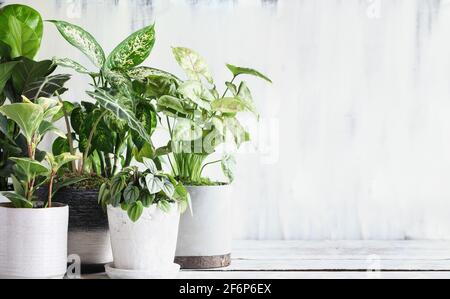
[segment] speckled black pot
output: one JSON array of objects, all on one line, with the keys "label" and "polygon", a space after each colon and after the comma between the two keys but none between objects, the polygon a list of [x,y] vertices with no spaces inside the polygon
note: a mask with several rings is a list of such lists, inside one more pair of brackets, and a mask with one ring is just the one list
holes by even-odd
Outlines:
[{"label": "speckled black pot", "polygon": [[[81,273],[88,273],[104,272],[104,265],[113,261],[110,241],[107,214],[98,204],[98,190],[89,190],[67,187],[58,191],[54,197],[53,201],[69,205],[69,222],[68,245],[68,255],[77,254],[81,260]],[[38,196],[47,196],[47,190],[41,189]]]}]

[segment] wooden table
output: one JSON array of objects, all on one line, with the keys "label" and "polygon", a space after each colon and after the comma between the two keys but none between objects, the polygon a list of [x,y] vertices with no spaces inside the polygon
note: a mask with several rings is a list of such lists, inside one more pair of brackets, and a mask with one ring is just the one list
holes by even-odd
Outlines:
[{"label": "wooden table", "polygon": [[[434,278],[450,278],[450,241],[235,241],[231,266],[223,269],[181,271],[178,278],[183,279],[271,279],[296,278]],[[84,277],[87,278],[105,278],[104,274]]]}]

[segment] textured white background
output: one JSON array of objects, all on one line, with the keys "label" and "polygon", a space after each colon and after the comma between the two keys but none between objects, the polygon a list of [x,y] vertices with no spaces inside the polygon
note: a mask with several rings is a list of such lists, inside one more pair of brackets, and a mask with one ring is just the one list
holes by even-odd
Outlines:
[{"label": "textured white background", "polygon": [[[260,133],[255,135],[255,144],[259,146],[259,153],[244,153],[240,155],[234,194],[234,232],[236,238],[265,239],[450,239],[450,1],[438,0],[213,0],[175,0],[145,1],[141,0],[29,1],[5,1],[31,4],[40,10],[46,19],[58,18],[79,24],[91,31],[107,51],[133,31],[156,20],[157,24],[158,42],[147,64],[180,73],[170,54],[170,46],[188,46],[202,53],[209,63],[219,83],[228,77],[224,62],[252,66],[270,75],[274,82],[272,86],[250,79],[258,106],[263,116]],[[88,61],[61,39],[52,26],[47,24],[41,57],[68,56],[89,65]],[[65,97],[73,101],[85,100],[86,81],[78,75],[70,82],[71,90]]]}]

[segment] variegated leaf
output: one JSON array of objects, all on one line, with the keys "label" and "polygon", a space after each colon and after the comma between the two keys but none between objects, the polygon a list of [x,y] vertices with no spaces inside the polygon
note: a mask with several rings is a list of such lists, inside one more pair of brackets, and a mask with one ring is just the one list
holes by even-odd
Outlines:
[{"label": "variegated leaf", "polygon": [[57,65],[63,67],[70,68],[74,70],[79,73],[84,74],[90,74],[90,73],[85,67],[73,60],[68,58],[58,58],[54,57],[53,60],[52,59],[54,65]]},{"label": "variegated leaf", "polygon": [[105,60],[105,55],[103,50],[94,37],[90,33],[86,31],[82,28],[76,25],[63,21],[52,20],[48,22],[53,23],[64,38],[72,45],[77,48],[87,56],[91,60],[93,64],[100,68],[104,66]]},{"label": "variegated leaf", "polygon": [[197,53],[192,50],[187,48],[178,47],[173,49],[173,53],[178,63],[184,70],[186,72],[190,79],[199,81],[203,76],[209,83],[213,84],[213,79],[210,71],[204,59]]},{"label": "variegated leaf", "polygon": [[107,59],[107,67],[114,69],[114,68],[125,69],[130,69],[142,63],[149,55],[154,45],[155,41],[155,34],[154,25],[150,25],[134,33],[128,37],[117,46],[110,54]]}]

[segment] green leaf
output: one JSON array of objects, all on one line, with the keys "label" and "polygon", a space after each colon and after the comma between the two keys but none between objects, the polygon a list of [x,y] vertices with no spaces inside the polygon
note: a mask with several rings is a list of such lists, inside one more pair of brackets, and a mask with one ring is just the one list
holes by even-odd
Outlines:
[{"label": "green leaf", "polygon": [[70,154],[71,153],[63,153],[59,155],[55,156],[51,153],[47,153],[46,158],[52,169],[52,172],[57,173],[60,168],[66,164],[73,161],[79,160],[80,158],[79,156]]},{"label": "green leaf", "polygon": [[108,185],[106,182],[102,184],[99,190],[98,198],[98,202],[99,204],[103,202],[103,199],[105,195],[106,191],[108,191]]},{"label": "green leaf", "polygon": [[147,188],[150,194],[155,194],[161,191],[163,183],[160,178],[157,177],[153,174],[148,174],[147,176],[146,174],[145,180]]},{"label": "green leaf", "polygon": [[138,201],[133,203],[129,206],[127,213],[131,221],[136,222],[141,216],[143,212],[144,208],[142,202]]},{"label": "green leaf", "polygon": [[116,117],[122,120],[126,121],[129,127],[134,130],[146,141],[151,144],[152,142],[151,137],[132,111],[131,111],[126,107],[122,104],[115,98],[105,91],[101,89],[97,88],[95,92],[88,92],[86,93],[96,100],[99,105],[113,113]]},{"label": "green leaf", "polygon": [[39,50],[43,33],[43,22],[40,14],[35,10],[30,7],[23,5],[8,5],[0,9],[0,39],[11,47],[11,57],[14,58],[21,56],[33,58]]},{"label": "green leaf", "polygon": [[17,178],[15,175],[11,175],[11,181],[12,179],[14,189],[17,194],[25,194],[25,190],[23,185],[22,184]]},{"label": "green leaf", "polygon": [[245,104],[247,109],[259,118],[259,114],[255,105],[254,104],[252,95],[250,90],[246,84],[245,82],[241,82],[238,92],[236,96],[238,98],[242,100]]},{"label": "green leaf", "polygon": [[233,98],[227,97],[221,99],[215,100],[211,103],[212,107],[212,110],[215,111],[223,113],[235,113],[240,112],[245,110],[247,106],[246,105],[242,100],[238,98]]},{"label": "green leaf", "polygon": [[11,202],[15,208],[33,208],[33,203],[29,201],[24,197],[21,195],[14,192],[0,192],[0,194],[7,198],[7,199],[11,201]]},{"label": "green leaf", "polygon": [[1,40],[0,41],[0,61],[7,61],[11,60],[11,47],[7,44]]},{"label": "green leaf", "polygon": [[149,208],[153,203],[156,197],[156,195],[154,194],[150,194],[146,192],[141,192],[140,200],[145,208]]},{"label": "green leaf", "polygon": [[130,184],[125,189],[123,194],[125,202],[129,204],[133,203],[138,200],[140,193],[139,188]]},{"label": "green leaf", "polygon": [[11,76],[12,72],[14,68],[18,62],[14,62],[16,61],[12,62],[8,62],[0,64],[0,94],[2,93],[4,88],[6,84],[9,80]]},{"label": "green leaf", "polygon": [[187,74],[190,79],[200,81],[203,76],[209,83],[213,84],[213,79],[210,71],[204,59],[197,53],[192,50],[187,48],[178,47],[173,49],[173,53],[177,62],[183,69]]},{"label": "green leaf", "polygon": [[250,68],[240,67],[229,64],[226,65],[235,77],[243,74],[248,75],[250,75],[258,77],[271,83],[272,83],[271,79],[269,79],[269,78],[258,71]]},{"label": "green leaf", "polygon": [[236,85],[230,82],[227,82],[225,83],[227,87],[232,93],[234,97],[236,97],[238,92],[238,90],[236,86]]},{"label": "green leaf", "polygon": [[49,22],[53,23],[64,38],[72,45],[77,48],[83,53],[91,60],[93,64],[100,68],[102,68],[105,62],[105,55],[103,50],[94,37],[89,33],[82,28],[78,26],[64,21],[50,20]]},{"label": "green leaf", "polygon": [[44,120],[45,121],[42,121],[40,126],[39,127],[37,132],[41,137],[41,138],[46,134],[50,132],[52,132],[62,138],[66,138],[66,136],[64,132],[63,132],[52,123]]},{"label": "green leaf", "polygon": [[167,112],[168,110],[171,112],[179,113],[183,115],[187,115],[190,113],[189,112],[185,110],[180,99],[177,98],[172,96],[163,96],[159,98],[157,102],[159,111]]},{"label": "green leaf", "polygon": [[195,122],[189,119],[178,119],[174,129],[173,132],[173,140],[176,141],[192,141],[198,139],[202,137],[203,132],[202,128],[198,126]]},{"label": "green leaf", "polygon": [[167,213],[169,213],[171,208],[171,204],[168,201],[164,200],[160,200],[158,203],[158,208],[164,212]]},{"label": "green leaf", "polygon": [[231,184],[234,180],[234,173],[236,165],[236,161],[234,157],[230,155],[226,155],[222,160],[221,164],[222,170],[224,174],[228,179]]},{"label": "green leaf", "polygon": [[161,147],[157,149],[156,148],[155,155],[157,157],[164,156],[170,154],[172,151],[171,147],[171,143],[169,142],[170,143],[166,146]]},{"label": "green leaf", "polygon": [[128,37],[117,46],[111,53],[108,57],[106,65],[112,69],[116,68],[121,69],[129,69],[134,67],[142,63],[149,55],[154,45],[155,41],[155,34],[154,25],[150,25],[134,33]]},{"label": "green leaf", "polygon": [[84,74],[92,74],[92,73],[88,71],[85,67],[71,59],[67,58],[55,58],[57,57],[53,58],[53,64],[56,65],[63,67],[70,68],[74,70],[79,73]]},{"label": "green leaf", "polygon": [[27,178],[27,182],[28,181],[33,178],[40,175],[46,175],[49,173],[49,169],[43,165],[39,162],[38,161],[27,158],[10,158],[10,160],[16,163],[15,167],[18,167]]},{"label": "green leaf", "polygon": [[110,193],[111,193],[110,201],[109,203],[114,207],[118,207],[120,204],[122,197],[122,193],[113,193],[112,189]]},{"label": "green leaf", "polygon": [[182,82],[179,78],[172,74],[168,72],[158,69],[144,66],[141,66],[127,70],[127,75],[131,78],[135,80],[138,80],[143,81],[150,78],[159,77],[164,77],[168,79],[172,80],[179,84],[183,83]]},{"label": "green leaf", "polygon": [[31,144],[32,139],[34,135],[37,131],[42,121],[43,121],[44,111],[42,107],[38,105],[30,103],[16,103],[7,105],[0,107],[0,112],[10,119],[14,121],[20,128],[28,143]]},{"label": "green leaf", "polygon": [[64,113],[66,113],[68,117],[70,117],[72,112],[75,108],[75,105],[72,103],[68,101],[64,101],[61,108],[52,118],[52,122],[55,122],[64,117]]}]

